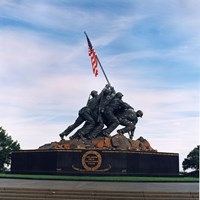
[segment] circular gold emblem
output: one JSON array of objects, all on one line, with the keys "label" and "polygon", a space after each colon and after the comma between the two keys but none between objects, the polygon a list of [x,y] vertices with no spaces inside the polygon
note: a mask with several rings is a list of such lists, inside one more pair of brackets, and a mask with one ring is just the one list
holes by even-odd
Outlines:
[{"label": "circular gold emblem", "polygon": [[99,153],[96,151],[87,151],[82,157],[82,164],[85,169],[85,170],[90,171],[94,171],[98,170],[102,163],[102,158],[100,154],[101,153]]}]

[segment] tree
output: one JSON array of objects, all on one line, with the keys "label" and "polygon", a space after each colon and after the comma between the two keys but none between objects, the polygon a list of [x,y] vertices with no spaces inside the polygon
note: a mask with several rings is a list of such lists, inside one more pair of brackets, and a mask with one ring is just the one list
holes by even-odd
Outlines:
[{"label": "tree", "polygon": [[182,164],[184,171],[191,168],[192,169],[196,170],[194,171],[199,171],[199,145],[191,151],[187,156],[187,158],[185,158]]},{"label": "tree", "polygon": [[20,145],[17,141],[13,141],[11,136],[8,136],[8,135],[5,130],[1,127],[0,128],[0,171],[5,171],[5,165],[10,165],[11,161],[11,152],[14,151],[18,150],[20,149]]}]

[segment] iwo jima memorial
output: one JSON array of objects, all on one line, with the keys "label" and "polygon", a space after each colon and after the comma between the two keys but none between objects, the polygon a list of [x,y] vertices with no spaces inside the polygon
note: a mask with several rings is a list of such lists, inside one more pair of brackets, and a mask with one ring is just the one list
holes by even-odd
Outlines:
[{"label": "iwo jima memorial", "polygon": [[[177,176],[179,173],[179,155],[176,153],[159,152],[151,147],[148,141],[141,136],[137,139],[133,139],[138,118],[143,116],[143,112],[140,110],[135,111],[133,107],[122,100],[122,92],[116,92],[109,82],[104,70],[98,58],[86,33],[85,33],[88,44],[88,49],[91,60],[93,71],[96,77],[98,73],[97,65],[99,65],[106,79],[107,83],[100,93],[94,90],[90,94],[87,105],[79,110],[78,117],[73,124],[68,126],[66,130],[59,134],[61,140],[58,142],[53,142],[44,145],[34,150],[21,150],[12,153],[11,173],[48,174],[84,175],[118,175],[151,176]],[[69,140],[64,139],[70,134]],[[120,124],[122,128],[117,129]],[[126,135],[130,136],[127,139]]]}]

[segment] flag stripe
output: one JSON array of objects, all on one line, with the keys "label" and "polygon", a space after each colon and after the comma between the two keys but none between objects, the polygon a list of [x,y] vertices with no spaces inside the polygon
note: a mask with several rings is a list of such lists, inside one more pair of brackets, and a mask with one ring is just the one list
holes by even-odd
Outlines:
[{"label": "flag stripe", "polygon": [[93,48],[92,44],[87,35],[85,31],[84,33],[85,33],[88,44],[88,51],[89,55],[91,58],[92,69],[95,76],[95,78],[98,74],[98,70],[97,68],[98,64],[98,61],[96,53],[94,49]]},{"label": "flag stripe", "polygon": [[97,74],[98,76],[98,72],[97,65],[98,65],[97,56],[95,51],[92,47],[92,50],[89,46],[88,51],[90,58],[91,56],[91,61],[93,72],[96,78]]}]

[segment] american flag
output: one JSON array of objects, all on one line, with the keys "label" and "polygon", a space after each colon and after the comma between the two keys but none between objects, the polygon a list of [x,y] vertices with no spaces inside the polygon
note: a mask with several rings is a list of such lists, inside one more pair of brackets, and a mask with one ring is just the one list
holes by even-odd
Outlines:
[{"label": "american flag", "polygon": [[91,57],[91,61],[93,72],[96,78],[97,74],[98,76],[98,72],[97,65],[98,65],[97,56],[95,50],[93,49],[88,48],[88,52],[90,57]]},{"label": "american flag", "polygon": [[98,59],[95,51],[92,46],[91,42],[88,37],[86,33],[85,34],[87,39],[88,45],[88,51],[90,58],[91,56],[91,61],[93,72],[95,76],[95,78],[98,74],[98,68],[97,67],[98,63]]}]

